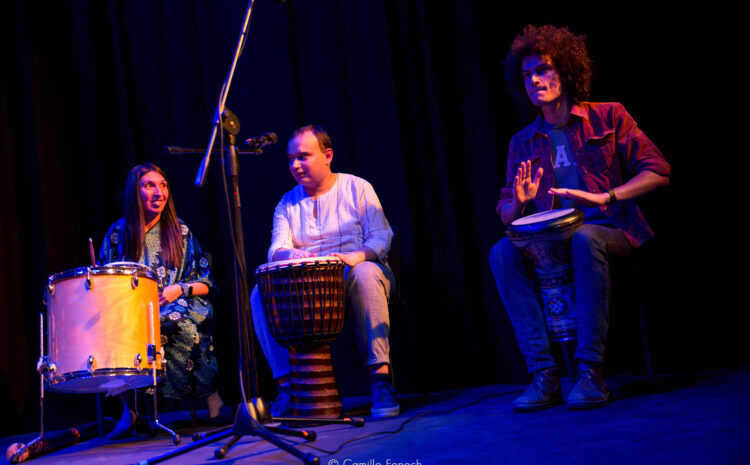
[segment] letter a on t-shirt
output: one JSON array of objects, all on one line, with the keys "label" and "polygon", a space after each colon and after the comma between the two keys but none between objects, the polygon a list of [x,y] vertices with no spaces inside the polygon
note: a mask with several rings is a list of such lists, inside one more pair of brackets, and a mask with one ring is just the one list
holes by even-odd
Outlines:
[{"label": "letter a on t-shirt", "polygon": [[554,165],[555,169],[560,168],[568,167],[572,165],[572,163],[569,159],[566,149],[566,145],[558,145],[554,148],[556,148],[556,152]]}]

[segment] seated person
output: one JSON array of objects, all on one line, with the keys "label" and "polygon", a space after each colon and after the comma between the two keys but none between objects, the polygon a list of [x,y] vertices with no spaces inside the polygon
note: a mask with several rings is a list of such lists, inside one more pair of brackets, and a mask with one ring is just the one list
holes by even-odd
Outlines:
[{"label": "seated person", "polygon": [[[574,234],[571,241],[571,257],[575,283],[575,313],[577,320],[577,346],[575,357],[580,363],[576,382],[566,400],[570,409],[583,409],[604,406],[610,401],[602,370],[609,318],[610,279],[609,264],[612,258],[628,254],[654,235],[634,200],[669,182],[670,168],[660,151],[640,129],[621,104],[586,102],[590,87],[591,63],[583,37],[553,26],[528,27],[513,41],[505,61],[507,83],[520,101],[535,108],[538,116],[534,122],[511,138],[505,183],[496,210],[505,225],[528,213],[532,202],[540,212],[556,208],[577,207],[585,213],[584,223]],[[534,374],[532,383],[514,403],[515,411],[532,411],[563,403],[559,371],[551,354],[544,312],[534,291],[536,275],[506,236],[491,249],[490,263],[499,292],[510,318],[529,371]]]},{"label": "seated person", "polygon": [[[395,277],[385,262],[393,234],[372,186],[365,180],[348,174],[331,172],[333,150],[329,135],[319,126],[305,126],[295,131],[288,145],[289,168],[298,185],[283,196],[274,213],[271,245],[268,254],[269,261],[276,261],[326,255],[338,256],[345,264],[347,308],[364,363],[369,368],[372,400],[371,413],[373,417],[387,417],[399,415],[400,409],[389,375],[389,322],[388,300]],[[289,404],[290,371],[288,350],[280,345],[271,337],[264,315],[260,296],[257,287],[252,291],[251,302],[254,325],[259,341],[280,389],[280,396],[271,408],[272,415],[279,417],[286,415]]]},{"label": "seated person", "polygon": [[[125,188],[125,217],[113,224],[105,236],[98,259],[100,265],[118,261],[138,262],[151,268],[159,282],[159,307],[161,338],[166,360],[166,379],[158,386],[158,392],[165,397],[174,399],[193,398],[205,398],[209,409],[210,421],[214,424],[226,424],[232,421],[231,409],[224,405],[216,389],[218,366],[213,351],[209,326],[213,311],[211,303],[207,298],[216,290],[208,263],[197,240],[186,225],[178,218],[165,173],[156,165],[147,163],[134,167],[129,173]],[[120,394],[123,405],[122,419],[108,437],[113,440],[131,436],[136,422],[133,392]]]}]

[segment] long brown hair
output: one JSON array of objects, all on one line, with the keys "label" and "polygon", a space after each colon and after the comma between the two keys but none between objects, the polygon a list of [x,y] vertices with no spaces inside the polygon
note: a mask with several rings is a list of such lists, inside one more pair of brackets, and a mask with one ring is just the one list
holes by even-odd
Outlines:
[{"label": "long brown hair", "polygon": [[[169,189],[169,182],[164,171],[153,163],[146,163],[132,168],[128,174],[124,191],[125,205],[125,239],[124,250],[126,259],[137,262],[141,257],[145,239],[145,220],[140,192],[140,178],[148,172],[156,172],[163,176]],[[159,222],[160,228],[160,238],[162,259],[167,264],[174,267],[180,267],[184,251],[181,230],[175,208],[171,189],[168,190],[167,203],[161,214]]]}]

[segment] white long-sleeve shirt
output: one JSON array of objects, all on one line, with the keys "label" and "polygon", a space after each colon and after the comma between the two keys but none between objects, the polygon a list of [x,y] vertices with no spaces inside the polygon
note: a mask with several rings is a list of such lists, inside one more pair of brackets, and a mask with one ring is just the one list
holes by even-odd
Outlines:
[{"label": "white long-sleeve shirt", "polygon": [[[345,253],[360,250],[364,245],[375,252],[380,262],[385,263],[388,254],[393,233],[385,216],[379,200],[371,184],[365,180],[349,174],[337,173],[334,186],[326,193],[314,199],[308,195],[302,186],[298,185],[284,195],[276,207],[273,222],[271,245],[268,252],[269,262],[273,261],[273,255],[277,250],[294,248],[314,253],[319,256],[336,252]],[[318,214],[316,219],[314,213],[316,207]]]}]

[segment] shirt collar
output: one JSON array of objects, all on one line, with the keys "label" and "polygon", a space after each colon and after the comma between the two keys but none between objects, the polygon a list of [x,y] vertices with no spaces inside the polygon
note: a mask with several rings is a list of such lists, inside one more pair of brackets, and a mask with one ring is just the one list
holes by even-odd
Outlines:
[{"label": "shirt collar", "polygon": [[[541,112],[539,112],[536,119],[525,136],[525,139],[528,140],[532,139],[535,135],[540,134],[545,134],[546,132],[544,125],[544,121],[543,116]],[[573,104],[570,111],[570,114],[586,120],[588,120],[588,113],[585,108],[577,104]]]}]

